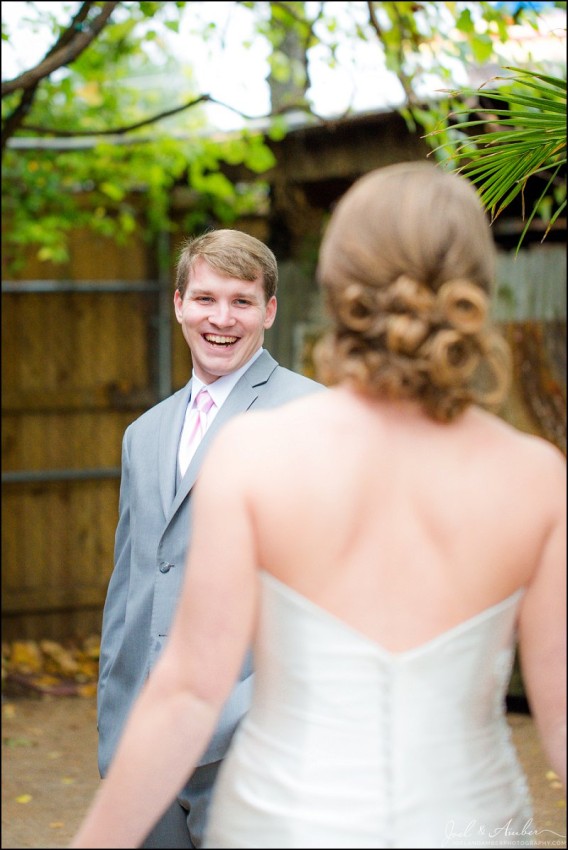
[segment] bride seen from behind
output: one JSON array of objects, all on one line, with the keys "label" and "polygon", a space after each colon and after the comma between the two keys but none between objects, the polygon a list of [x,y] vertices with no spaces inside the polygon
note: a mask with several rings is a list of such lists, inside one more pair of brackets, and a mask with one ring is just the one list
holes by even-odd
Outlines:
[{"label": "bride seen from behind", "polygon": [[279,408],[238,417],[224,427],[207,456],[195,496],[194,536],[182,595],[169,642],[132,713],[113,764],[71,846],[76,847],[131,847],[139,845],[187,777],[187,763],[197,764],[250,645],[254,648],[255,684],[252,707],[241,724],[220,773],[213,800],[205,847],[502,847],[538,843],[530,798],[506,723],[505,697],[517,640],[527,697],[550,765],[565,783],[566,652],[565,459],[554,445],[507,425],[496,412],[507,390],[510,369],[507,347],[488,319],[495,266],[491,231],[473,187],[463,178],[427,163],[409,162],[378,169],[358,180],[336,206],[322,241],[317,272],[332,323],[316,351],[319,375],[331,389]]}]

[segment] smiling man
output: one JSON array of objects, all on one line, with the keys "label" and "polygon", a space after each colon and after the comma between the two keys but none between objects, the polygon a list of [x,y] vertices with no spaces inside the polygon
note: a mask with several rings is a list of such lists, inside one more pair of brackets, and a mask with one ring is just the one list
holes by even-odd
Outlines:
[{"label": "smiling man", "polygon": [[[271,327],[276,315],[276,294],[277,272],[276,261],[269,263],[272,251],[265,256],[258,251],[258,259],[251,255],[232,257],[229,252],[226,258],[215,257],[222,267],[212,266],[210,257],[192,253],[191,260],[178,270],[178,283],[174,298],[176,316],[192,355],[194,373],[204,384],[209,384],[246,366],[252,357],[260,352],[265,330]],[[228,232],[240,242],[245,234],[235,231],[213,231],[216,237]],[[265,252],[269,251],[263,243],[259,243]],[[196,251],[190,247],[186,251]]]},{"label": "smiling man", "polygon": [[[249,410],[271,408],[298,397],[322,389],[321,385],[280,366],[263,347],[264,331],[272,326],[276,316],[277,262],[271,250],[256,238],[235,229],[214,230],[187,242],[179,256],[174,301],[175,314],[191,354],[193,371],[189,384],[145,413],[128,427],[123,437],[119,518],[116,532],[114,569],[109,583],[103,616],[98,697],[99,771],[105,777],[130,709],[165,644],[180,590],[187,547],[191,542],[191,493],[208,446],[217,430],[234,415]],[[200,848],[213,782],[236,727],[248,707],[252,688],[250,660],[241,672],[241,678],[226,704],[216,733],[195,772],[142,846],[149,848]]]}]

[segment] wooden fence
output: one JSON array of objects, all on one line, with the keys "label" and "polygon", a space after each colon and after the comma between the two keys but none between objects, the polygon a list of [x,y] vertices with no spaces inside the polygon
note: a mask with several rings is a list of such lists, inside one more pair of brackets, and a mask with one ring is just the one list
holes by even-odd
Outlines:
[{"label": "wooden fence", "polygon": [[121,438],[127,424],[171,389],[171,282],[165,267],[149,278],[150,263],[146,246],[138,244],[124,254],[114,245],[78,234],[66,280],[28,277],[24,280],[2,280],[2,552],[3,638],[28,637],[59,637],[71,633],[86,633],[100,629],[101,609],[112,565],[114,532],[117,516]]}]

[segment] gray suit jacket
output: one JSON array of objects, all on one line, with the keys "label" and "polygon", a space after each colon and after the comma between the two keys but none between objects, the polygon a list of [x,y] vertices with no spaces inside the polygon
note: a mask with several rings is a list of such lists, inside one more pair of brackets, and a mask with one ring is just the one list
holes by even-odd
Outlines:
[{"label": "gray suit jacket", "polygon": [[[98,693],[99,770],[102,776],[106,774],[132,704],[155,663],[167,637],[180,591],[187,547],[190,540],[191,492],[207,448],[215,434],[232,416],[250,409],[272,408],[300,396],[322,389],[322,385],[278,365],[265,350],[241,377],[208,429],[176,491],[177,450],[186,408],[190,396],[191,380],[185,387],[147,411],[126,429],[123,440],[119,515],[115,543],[115,564],[108,588],[103,616]],[[199,764],[213,763],[224,755],[236,726],[248,707],[252,689],[250,656],[245,664],[239,681],[224,707],[217,730]]]}]

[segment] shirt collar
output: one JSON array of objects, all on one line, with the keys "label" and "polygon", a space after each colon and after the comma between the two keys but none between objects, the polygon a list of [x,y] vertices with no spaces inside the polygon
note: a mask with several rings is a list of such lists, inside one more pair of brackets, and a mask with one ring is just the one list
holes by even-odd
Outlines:
[{"label": "shirt collar", "polygon": [[206,385],[193,372],[192,377],[192,385],[191,396],[189,404],[192,404],[200,390],[205,386],[214,402],[217,409],[221,407],[240,378],[260,355],[264,350],[261,346],[252,357],[241,367],[237,370],[226,375],[221,376],[211,383]]}]

